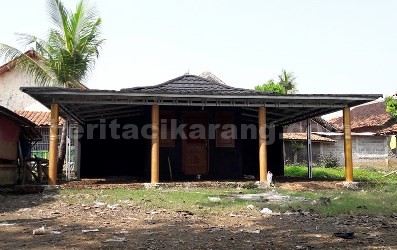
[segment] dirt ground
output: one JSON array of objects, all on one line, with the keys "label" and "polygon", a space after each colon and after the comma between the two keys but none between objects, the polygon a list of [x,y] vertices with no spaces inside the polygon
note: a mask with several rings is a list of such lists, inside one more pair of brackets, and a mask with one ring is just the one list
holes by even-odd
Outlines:
[{"label": "dirt ground", "polygon": [[[107,249],[111,248],[126,249],[288,249],[397,249],[397,215],[387,216],[352,216],[346,215],[326,217],[315,214],[298,212],[290,214],[256,215],[243,211],[217,216],[200,216],[188,211],[147,210],[131,205],[107,206],[77,205],[64,202],[63,196],[54,191],[46,191],[42,193],[21,195],[5,193],[0,194],[0,249]],[[294,190],[307,190],[336,187],[336,182],[303,182],[278,184]],[[77,187],[99,189],[98,183],[77,182],[63,185],[63,188]],[[349,232],[355,232],[353,239],[344,239],[333,236],[334,232]],[[136,188],[135,184],[102,183],[109,188],[119,187]],[[32,231],[45,225],[45,235],[33,235]],[[82,232],[88,229],[97,229],[96,232]]]}]

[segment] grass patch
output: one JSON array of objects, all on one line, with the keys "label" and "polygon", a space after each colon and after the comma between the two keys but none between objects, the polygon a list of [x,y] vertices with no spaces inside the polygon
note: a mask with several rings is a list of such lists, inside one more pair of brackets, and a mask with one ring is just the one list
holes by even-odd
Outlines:
[{"label": "grass patch", "polygon": [[[367,214],[371,215],[380,214],[386,214],[388,215],[397,212],[397,189],[395,185],[385,185],[380,187],[357,190],[338,189],[332,190],[322,190],[313,192],[305,191],[298,191],[300,192],[293,191],[279,190],[280,193],[292,196],[302,196],[311,199],[311,201],[316,200],[318,204],[313,204],[310,202],[302,203],[290,203],[288,208],[296,210],[300,209],[304,211],[313,211],[320,214],[325,215],[350,214]],[[331,203],[325,205],[320,202],[320,197],[329,198]]]},{"label": "grass patch", "polygon": [[[384,177],[385,171],[379,171],[375,168],[363,169],[358,169],[354,168],[354,181],[363,182],[359,190],[351,190],[338,188],[330,190],[306,191],[295,191],[279,190],[280,193],[292,196],[302,196],[314,200],[319,201],[321,197],[328,197],[332,201],[327,205],[322,205],[318,203],[314,205],[310,203],[298,203],[290,204],[290,208],[306,210],[311,210],[324,215],[349,214],[391,214],[397,212],[397,175],[395,174]],[[313,177],[318,180],[344,180],[344,168],[339,168],[333,169],[329,168],[315,167],[313,170]],[[285,175],[291,177],[307,177],[307,166],[289,166],[285,168]]]},{"label": "grass patch", "polygon": [[[324,215],[353,214],[365,214],[372,215],[397,213],[397,175],[384,176],[384,172],[380,172],[375,169],[354,169],[355,180],[363,182],[359,190],[351,190],[340,188],[311,191],[292,191],[284,189],[282,185],[276,189],[278,193],[291,196],[309,198],[310,202],[287,202],[280,204],[266,202],[252,201],[231,198],[230,194],[245,193],[259,193],[264,191],[257,189],[245,189],[223,188],[216,189],[194,188],[176,188],[153,190],[129,190],[123,189],[101,190],[61,190],[62,201],[71,204],[82,204],[93,205],[95,201],[124,206],[133,206],[146,211],[165,209],[171,211],[189,211],[195,214],[204,216],[223,215],[234,213],[254,214],[258,215],[260,209],[266,207],[276,212],[282,212],[294,210],[310,211]],[[313,171],[314,178],[318,180],[344,180],[344,169],[335,169],[315,167]],[[307,171],[306,166],[291,166],[285,168],[285,176],[306,178]],[[323,205],[320,201],[322,197],[330,198],[329,204]],[[210,201],[208,197],[219,197],[220,201],[216,202]],[[248,209],[247,205],[253,205],[257,208],[253,210]],[[311,203],[316,200],[316,204]]]},{"label": "grass patch", "polygon": [[[365,182],[380,183],[393,183],[397,184],[397,175],[393,174],[386,177],[384,177],[385,173],[377,171],[374,169],[356,169],[356,167],[353,171],[355,181]],[[313,178],[317,179],[340,180],[344,180],[344,168],[333,168],[313,167]],[[285,176],[292,177],[307,177],[307,166],[286,166],[285,169]]]},{"label": "grass patch", "polygon": [[[205,215],[214,215],[242,211],[253,212],[247,209],[247,205],[252,204],[258,207],[261,203],[230,198],[230,194],[243,193],[257,193],[262,191],[255,189],[244,190],[230,189],[212,189],[210,190],[198,188],[198,189],[193,188],[191,189],[175,189],[153,190],[128,190],[124,189],[102,190],[61,190],[60,194],[63,195],[64,201],[73,204],[94,204],[95,201],[102,202],[109,204],[132,205],[147,210],[155,210],[164,209],[176,211],[190,211],[196,214]],[[210,201],[208,197],[219,197],[221,201],[217,202]]]}]

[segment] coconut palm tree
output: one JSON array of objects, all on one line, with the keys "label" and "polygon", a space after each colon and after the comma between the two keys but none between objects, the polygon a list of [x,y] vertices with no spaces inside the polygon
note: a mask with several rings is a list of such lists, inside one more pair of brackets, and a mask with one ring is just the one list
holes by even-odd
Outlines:
[{"label": "coconut palm tree", "polygon": [[279,77],[279,84],[283,86],[287,92],[287,94],[292,94],[297,93],[296,84],[295,79],[296,81],[296,78],[292,72],[287,72],[287,71],[283,69],[281,74],[277,77]]},{"label": "coconut palm tree", "polygon": [[[0,57],[7,61],[14,61],[17,67],[32,77],[36,85],[43,86],[60,86],[68,88],[78,87],[80,82],[86,79],[93,68],[96,60],[99,55],[99,49],[104,41],[101,37],[100,31],[101,21],[95,8],[83,0],[78,3],[74,11],[68,10],[60,0],[48,0],[47,4],[48,14],[53,25],[49,30],[46,40],[40,39],[35,36],[27,34],[18,34],[18,38],[25,47],[30,46],[34,46],[40,60],[36,61],[14,47],[4,44],[0,44]],[[65,157],[66,145],[66,125],[65,122],[63,126],[58,158],[58,173],[62,173],[62,170]]]}]

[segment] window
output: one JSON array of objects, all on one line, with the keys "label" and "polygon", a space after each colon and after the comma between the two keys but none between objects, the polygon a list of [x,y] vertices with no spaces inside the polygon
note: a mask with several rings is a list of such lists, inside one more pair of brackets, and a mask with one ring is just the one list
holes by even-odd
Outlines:
[{"label": "window", "polygon": [[236,131],[236,127],[234,123],[234,113],[230,112],[217,112],[215,117],[217,129],[216,130],[216,146],[219,147],[234,147],[235,145]]}]

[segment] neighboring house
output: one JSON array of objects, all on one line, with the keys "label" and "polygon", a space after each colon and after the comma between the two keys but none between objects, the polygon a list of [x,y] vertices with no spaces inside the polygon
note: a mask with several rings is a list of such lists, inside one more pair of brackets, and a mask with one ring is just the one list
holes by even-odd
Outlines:
[{"label": "neighboring house", "polygon": [[[0,106],[0,185],[12,185],[17,183],[18,175],[17,160],[20,153],[24,156],[29,156],[30,146],[33,141],[41,140],[41,136],[38,130],[35,129],[35,125],[27,119],[18,115],[10,110]],[[20,148],[22,152],[18,152]]]},{"label": "neighboring house", "polygon": [[[353,162],[355,166],[364,166],[368,165],[377,166],[387,166],[389,161],[390,151],[389,143],[392,135],[397,133],[397,124],[386,111],[386,108],[383,99],[355,107],[351,111],[352,146],[353,154]],[[344,163],[344,151],[343,128],[343,117],[339,117],[332,119],[328,122],[321,118],[317,117],[312,119],[312,132],[313,142],[312,149],[314,163],[319,162],[321,156],[328,156],[328,158],[336,158],[343,167]],[[306,141],[306,129],[307,125],[306,121],[302,121],[284,128],[284,132],[296,134],[302,133],[301,140],[287,139],[292,137],[292,135],[287,135],[285,141],[285,158],[287,163],[294,163],[301,164],[305,163],[307,159]],[[313,135],[321,136],[321,138],[326,137],[334,142],[314,140]],[[302,145],[301,150],[297,153],[292,149],[296,147],[298,141]]]},{"label": "neighboring house", "polygon": [[[307,127],[307,119],[299,122],[285,126],[283,130],[284,144],[284,155],[286,164],[303,164],[307,162],[307,135],[306,131]],[[321,117],[314,117],[310,119],[312,131],[311,140],[312,138],[312,158],[314,163],[318,163],[323,156],[328,154],[329,152],[328,148],[336,142],[336,141],[330,138],[323,136],[315,134],[315,132],[331,132],[340,131],[335,127],[329,123]]]},{"label": "neighboring house", "polygon": [[[19,110],[42,111],[49,111],[48,109],[28,95],[20,91],[20,87],[32,86],[36,86],[33,79],[29,76],[21,71],[21,69],[17,68],[14,60],[0,66],[0,105],[7,108],[11,110]],[[30,50],[24,53],[35,60],[39,60],[34,50]]]},{"label": "neighboring house", "polygon": [[[24,73],[16,67],[15,60],[0,66],[0,105],[5,107],[28,119],[36,125],[43,136],[43,140],[35,144],[32,150],[33,154],[39,157],[47,158],[49,143],[49,137],[50,113],[48,109],[40,103],[30,96],[20,91],[20,87],[34,87],[38,86],[34,82],[32,77]],[[34,60],[39,60],[39,59],[34,50],[30,50],[24,53]],[[87,89],[86,85],[80,84],[79,88],[83,89]],[[61,123],[63,123],[63,119]]]},{"label": "neighboring house", "polygon": [[[245,175],[254,175],[262,181],[266,179],[267,169],[276,175],[283,175],[284,165],[282,132],[284,126],[292,123],[365,103],[377,99],[380,95],[280,95],[233,87],[193,75],[184,75],[158,85],[123,89],[119,91],[109,90],[81,90],[43,87],[39,88],[22,88],[22,91],[30,95],[47,107],[52,107],[53,115],[57,114],[58,105],[62,107],[59,114],[64,117],[69,115],[83,126],[79,140],[81,155],[79,170],[82,178],[117,176],[134,176],[142,180],[150,179],[152,183],[167,180],[188,180],[193,178],[212,179],[241,179]],[[273,135],[271,141],[266,142],[266,124]],[[55,169],[55,164],[50,165],[50,169]]]},{"label": "neighboring house", "polygon": [[[356,166],[365,165],[370,165],[379,166],[388,165],[390,154],[390,147],[389,147],[392,136],[397,134],[397,121],[392,118],[390,114],[386,112],[386,107],[383,99],[379,99],[375,101],[355,107],[351,111],[351,127],[353,143],[353,158]],[[342,133],[317,133],[329,137],[337,141],[336,146],[328,148],[328,149],[342,159],[343,147]],[[334,126],[341,130],[343,126],[343,117],[338,117],[328,121]]]},{"label": "neighboring house", "polygon": [[[41,111],[48,112],[48,109],[33,98],[19,90],[22,87],[36,87],[37,85],[32,77],[26,74],[19,69],[16,65],[15,61],[11,61],[0,66],[0,105],[14,111],[15,110]],[[38,56],[34,50],[30,50],[24,53],[34,60],[39,60]],[[83,89],[87,89],[86,85],[80,84],[79,88]]]}]

